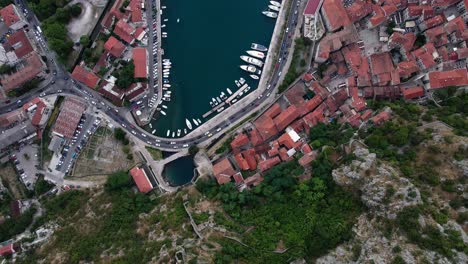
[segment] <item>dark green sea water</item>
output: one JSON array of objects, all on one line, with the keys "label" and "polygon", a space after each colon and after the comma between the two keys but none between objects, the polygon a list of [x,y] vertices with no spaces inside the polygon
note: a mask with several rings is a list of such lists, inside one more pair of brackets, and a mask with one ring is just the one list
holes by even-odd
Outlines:
[{"label": "dark green sea water", "polygon": [[[172,64],[170,80],[172,94],[171,102],[163,102],[169,108],[164,110],[168,116],[160,116],[152,122],[153,128],[157,129],[156,135],[165,136],[168,129],[172,131],[186,127],[185,118],[198,118],[205,122],[201,116],[211,108],[209,102],[212,97],[217,97],[223,90],[227,95],[226,88],[230,88],[234,93],[235,89],[234,80],[243,76],[254,90],[258,84],[238,67],[242,64],[246,64],[238,58],[249,49],[252,42],[269,45],[274,26],[275,20],[266,17],[260,13],[266,9],[268,4],[268,0],[233,0],[229,1],[221,0],[206,0],[202,1],[184,0],[168,0],[161,2],[164,6],[162,19],[169,19],[162,31],[168,33],[168,37],[163,39],[162,45],[165,52],[163,57],[171,60]],[[176,23],[179,17],[180,22]]]},{"label": "dark green sea water", "polygon": [[[165,137],[168,129],[174,131],[186,128],[185,119],[198,118],[205,122],[202,115],[211,109],[210,102],[211,98],[219,96],[222,91],[227,95],[226,88],[230,88],[233,92],[237,89],[233,80],[243,77],[247,80],[252,89],[256,89],[258,82],[250,78],[238,65],[247,64],[240,60],[239,55],[246,55],[245,51],[249,49],[252,42],[268,46],[270,41],[276,21],[261,14],[268,7],[269,0],[205,0],[201,1],[185,0],[162,0],[162,6],[167,6],[163,11],[162,20],[169,19],[162,31],[168,33],[168,38],[163,38],[162,46],[165,52],[163,57],[171,60],[172,64],[170,80],[172,94],[170,102],[163,102],[169,109],[162,109],[168,114],[164,116],[160,115],[152,123],[157,135]],[[169,181],[175,185],[180,185],[190,181],[193,176],[193,166],[185,158],[182,162],[168,164],[165,173]]]}]

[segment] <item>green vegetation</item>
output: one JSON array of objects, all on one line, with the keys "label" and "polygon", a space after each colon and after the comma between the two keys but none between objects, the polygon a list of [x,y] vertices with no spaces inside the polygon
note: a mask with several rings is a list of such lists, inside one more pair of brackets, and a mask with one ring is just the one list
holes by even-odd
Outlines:
[{"label": "green vegetation", "polygon": [[36,211],[37,210],[33,207],[33,208],[29,209],[20,216],[16,218],[10,218],[5,220],[0,226],[0,241],[4,241],[10,239],[15,235],[22,233],[32,222],[33,221],[33,217]]},{"label": "green vegetation", "polygon": [[[156,248],[156,242],[149,241],[145,242],[145,238],[140,234],[136,232],[138,216],[142,213],[148,213],[154,205],[145,194],[135,193],[130,189],[131,181],[126,172],[118,172],[111,175],[105,185],[105,192],[92,196],[89,192],[74,190],[65,192],[45,202],[45,206],[47,210],[47,217],[41,221],[52,220],[58,220],[62,227],[54,233],[55,238],[48,251],[58,250],[68,253],[63,256],[63,261],[67,263],[94,262],[102,262],[101,255],[104,251],[117,257],[111,262],[118,263],[126,263],[130,262],[147,263],[154,254],[147,254],[143,245],[148,242],[150,248]],[[47,254],[47,251],[37,251],[19,262],[22,263],[35,263]],[[90,218],[85,205],[89,199],[94,199],[88,206],[99,215]],[[80,224],[69,224],[72,222]]]},{"label": "green vegetation", "polygon": [[318,123],[316,126],[312,127],[309,133],[312,147],[316,149],[326,145],[334,147],[345,143],[349,141],[349,139],[353,136],[354,130],[347,124],[343,125],[339,124],[335,121],[331,123],[326,125],[322,123]]},{"label": "green vegetation", "polygon": [[388,35],[392,35],[394,31],[393,29],[397,26],[395,22],[393,20],[389,20],[391,21],[387,24],[386,32]]},{"label": "green vegetation", "polygon": [[66,26],[73,17],[78,17],[81,13],[81,7],[78,3],[70,7],[65,7],[69,1],[55,0],[30,0],[29,3],[32,9],[42,23],[43,31],[48,40],[50,46],[57,54],[60,61],[64,62],[72,50],[73,43],[67,36]]},{"label": "green vegetation", "polygon": [[121,128],[119,127],[114,129],[114,137],[124,145],[126,145],[125,146],[129,144],[129,141],[127,137],[127,133]]},{"label": "green vegetation", "polygon": [[[350,238],[352,234],[351,230],[355,217],[360,213],[361,209],[355,198],[336,185],[324,182],[321,178],[330,178],[331,167],[322,175],[306,182],[299,183],[296,177],[303,173],[303,169],[294,161],[276,166],[266,173],[264,182],[250,191],[239,192],[232,183],[219,186],[213,181],[198,180],[196,188],[210,198],[220,200],[223,208],[231,218],[245,226],[255,226],[254,230],[242,235],[242,241],[250,247],[246,247],[228,239],[221,239],[222,251],[216,255],[217,263],[227,263],[237,260],[248,263],[283,263],[292,258],[303,257],[313,258],[321,255],[341,242]],[[273,253],[281,240],[287,252],[283,254]],[[217,214],[214,219],[221,219],[224,224],[227,220],[221,214]]]},{"label": "green vegetation", "polygon": [[80,37],[80,44],[85,47],[87,47],[90,43],[91,42],[89,36],[85,35],[84,35]]},{"label": "green vegetation", "polygon": [[198,153],[199,152],[199,148],[195,145],[191,145],[193,146],[190,146],[188,151],[190,155],[194,155]]},{"label": "green vegetation", "polygon": [[405,232],[409,240],[422,248],[437,252],[449,258],[454,256],[453,250],[464,252],[468,252],[468,246],[464,244],[460,233],[455,230],[447,229],[443,234],[436,226],[429,225],[422,227],[418,221],[419,217],[423,212],[421,208],[417,207],[407,207],[398,214],[396,222],[403,232]]},{"label": "green vegetation", "polygon": [[231,147],[230,143],[233,141],[234,137],[232,135],[230,138],[224,141],[220,147],[215,150],[216,154],[221,154],[226,152],[230,152],[232,148]]},{"label": "green vegetation", "polygon": [[299,38],[295,40],[295,46],[293,55],[291,63],[287,73],[284,78],[283,82],[282,83],[279,87],[279,93],[283,92],[284,91],[299,77],[302,72],[302,68],[306,65],[302,66],[300,65],[301,57],[302,54],[306,54],[307,49],[309,48],[311,44],[309,39],[304,38]]},{"label": "green vegetation", "polygon": [[425,35],[421,33],[418,33],[416,36],[415,45],[414,43],[415,48],[418,48],[426,44],[427,42]]},{"label": "green vegetation", "polygon": [[7,64],[2,64],[4,65],[0,65],[0,74],[11,74],[15,69],[16,68]]},{"label": "green vegetation", "polygon": [[2,8],[14,2],[11,0],[0,0],[0,8]]},{"label": "green vegetation", "polygon": [[121,62],[122,65],[123,63],[123,67],[118,70],[113,72],[113,76],[117,78],[116,85],[121,88],[124,89],[128,88],[131,84],[137,81],[134,77],[134,64],[132,59],[131,61],[127,63]]},{"label": "green vegetation", "polygon": [[162,152],[158,149],[148,146],[145,146],[145,148],[151,155],[154,161],[155,160],[161,160],[163,157]]},{"label": "green vegetation", "polygon": [[37,181],[34,188],[34,192],[36,196],[37,197],[47,192],[54,187],[54,185],[45,180],[43,176],[40,176]]},{"label": "green vegetation", "polygon": [[43,79],[41,78],[36,77],[36,78],[30,80],[25,83],[20,87],[16,89],[12,90],[9,91],[7,95],[10,97],[18,97],[27,93],[38,87],[38,86]]}]

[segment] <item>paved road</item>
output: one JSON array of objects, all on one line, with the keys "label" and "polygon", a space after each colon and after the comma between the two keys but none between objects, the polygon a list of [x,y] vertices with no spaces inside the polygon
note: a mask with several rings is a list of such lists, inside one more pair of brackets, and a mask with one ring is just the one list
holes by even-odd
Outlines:
[{"label": "paved road", "polygon": [[[191,133],[182,138],[172,138],[172,139],[157,137],[136,126],[126,118],[128,109],[115,107],[106,100],[101,97],[96,91],[88,89],[83,89],[81,85],[70,79],[70,74],[59,67],[57,69],[57,82],[46,87],[41,95],[60,94],[66,95],[68,94],[75,95],[84,98],[89,102],[96,106],[111,119],[118,123],[129,133],[150,145],[168,151],[174,151],[204,142],[210,139],[212,135],[220,132],[234,122],[244,119],[246,115],[266,100],[271,94],[273,87],[277,87],[280,77],[286,73],[285,67],[290,48],[293,40],[289,34],[284,34],[279,51],[278,61],[274,67],[271,78],[264,90],[245,107],[239,111],[221,121],[200,135],[195,135]],[[288,16],[286,28],[294,30],[298,20],[298,9],[300,5],[300,0],[291,0],[292,7]],[[15,102],[0,108],[0,114],[8,112],[21,106],[21,104]],[[35,97],[40,91],[25,96],[23,102]],[[55,56],[51,51],[48,56],[51,56],[55,60]],[[33,22],[38,20],[34,16]]]}]

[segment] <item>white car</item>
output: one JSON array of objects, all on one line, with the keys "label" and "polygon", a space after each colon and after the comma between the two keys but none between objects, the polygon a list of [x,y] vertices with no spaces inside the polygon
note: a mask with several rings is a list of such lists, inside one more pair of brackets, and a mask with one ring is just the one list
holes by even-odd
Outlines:
[{"label": "white car", "polygon": [[135,135],[136,135],[136,132],[133,130],[130,132]]},{"label": "white car", "polygon": [[159,147],[161,145],[159,144],[155,144],[155,146]]},{"label": "white car", "polygon": [[184,144],[183,147],[188,147],[188,144]]},{"label": "white car", "polygon": [[268,97],[269,97],[271,93],[269,93],[265,96]]},{"label": "white car", "polygon": [[221,131],[221,128],[219,128],[215,131],[217,132]]},{"label": "white car", "polygon": [[141,133],[142,136],[146,138],[147,136],[143,133]]},{"label": "white car", "polygon": [[175,142],[170,142],[171,145],[175,145],[177,143]]}]

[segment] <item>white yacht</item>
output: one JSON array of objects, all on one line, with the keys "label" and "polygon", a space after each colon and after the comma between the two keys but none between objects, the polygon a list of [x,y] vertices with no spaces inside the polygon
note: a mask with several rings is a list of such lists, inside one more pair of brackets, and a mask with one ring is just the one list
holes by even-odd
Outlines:
[{"label": "white yacht", "polygon": [[263,52],[265,52],[269,49],[268,48],[260,44],[254,43],[251,44],[251,49]]},{"label": "white yacht", "polygon": [[259,59],[263,59],[265,58],[265,54],[262,52],[253,50],[250,50],[246,51],[246,53],[254,57]]},{"label": "white yacht", "polygon": [[191,130],[192,129],[192,125],[190,121],[187,119],[185,120],[186,122],[187,127]]},{"label": "white yacht", "polygon": [[175,136],[175,132],[172,132],[172,136],[174,139]]},{"label": "white yacht", "polygon": [[239,79],[239,82],[242,86],[244,84],[246,80],[242,77]]},{"label": "white yacht", "polygon": [[198,123],[201,124],[203,122],[199,119],[197,119]]},{"label": "white yacht", "polygon": [[228,88],[227,87],[227,91],[229,94],[230,96],[232,93],[232,91]]},{"label": "white yacht", "polygon": [[[278,14],[275,12],[268,11],[264,11],[261,13],[268,17],[273,18],[277,18]],[[165,36],[164,34],[163,37]]]},{"label": "white yacht", "polygon": [[197,127],[199,124],[196,119],[192,119],[192,120]]},{"label": "white yacht", "polygon": [[281,11],[280,10],[280,7],[273,5],[268,5],[268,8],[277,12]]},{"label": "white yacht", "polygon": [[162,108],[167,109],[168,107],[166,105],[162,105]]},{"label": "white yacht", "polygon": [[184,129],[184,135],[188,134],[187,133],[187,129],[185,127]]},{"label": "white yacht", "polygon": [[219,98],[221,97],[216,97],[216,101],[217,99],[218,103],[221,103],[223,101]]},{"label": "white yacht", "polygon": [[181,133],[181,129],[178,129],[177,133],[177,137],[180,137]]},{"label": "white yacht", "polygon": [[255,66],[261,67],[263,66],[263,62],[260,60],[249,56],[243,55],[239,57],[242,59],[240,60],[242,60]]},{"label": "white yacht", "polygon": [[169,137],[170,133],[170,130],[167,130],[166,137]]},{"label": "white yacht", "polygon": [[237,87],[240,87],[241,85],[239,81],[237,80],[234,81]]},{"label": "white yacht", "polygon": [[163,87],[170,88],[172,86],[169,84],[163,84]]},{"label": "white yacht", "polygon": [[259,76],[255,75],[256,74],[253,74],[249,75],[252,79],[257,80],[259,79]]},{"label": "white yacht", "polygon": [[275,5],[273,6],[281,7],[281,3],[276,1],[270,1],[270,4]]},{"label": "white yacht", "polygon": [[257,68],[255,66],[249,65],[241,65],[240,68],[245,71],[252,73],[256,73],[257,72]]},{"label": "white yacht", "polygon": [[154,129],[151,133],[154,135],[156,131],[156,129]]},{"label": "white yacht", "polygon": [[224,109],[224,107],[219,107],[221,108],[217,109],[218,114],[219,113],[223,111]]},{"label": "white yacht", "polygon": [[160,113],[165,116],[166,116],[166,113],[165,112],[161,110]]}]

